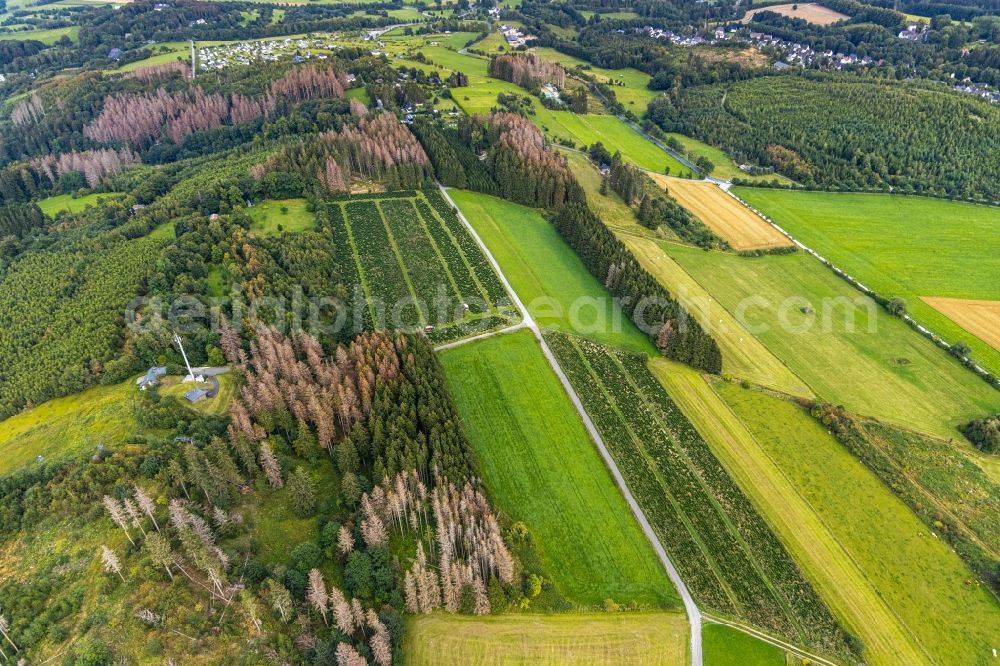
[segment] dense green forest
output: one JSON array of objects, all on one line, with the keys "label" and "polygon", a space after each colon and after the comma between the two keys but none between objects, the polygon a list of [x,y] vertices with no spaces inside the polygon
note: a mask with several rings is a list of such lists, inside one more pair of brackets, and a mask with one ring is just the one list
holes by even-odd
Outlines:
[{"label": "dense green forest", "polygon": [[997,200],[1000,196],[1000,155],[993,148],[1000,140],[1000,107],[966,96],[931,87],[833,77],[784,76],[763,78],[727,85],[700,86],[687,89],[674,103],[667,97],[658,98],[650,107],[648,116],[665,130],[687,133],[723,147],[741,159],[770,167],[802,184],[828,188],[916,192],[963,198]]}]

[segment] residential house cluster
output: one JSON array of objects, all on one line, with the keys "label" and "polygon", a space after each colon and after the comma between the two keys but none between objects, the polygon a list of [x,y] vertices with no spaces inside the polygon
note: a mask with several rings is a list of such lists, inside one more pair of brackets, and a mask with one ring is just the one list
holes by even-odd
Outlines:
[{"label": "residential house cluster", "polygon": [[504,24],[504,25],[499,26],[499,31],[511,48],[517,48],[524,45],[528,39],[531,39],[532,37],[524,33],[518,28]]},{"label": "residential house cluster", "polygon": [[925,41],[928,31],[928,26],[921,24],[910,24],[903,30],[898,33],[898,38],[901,39],[911,41]]}]

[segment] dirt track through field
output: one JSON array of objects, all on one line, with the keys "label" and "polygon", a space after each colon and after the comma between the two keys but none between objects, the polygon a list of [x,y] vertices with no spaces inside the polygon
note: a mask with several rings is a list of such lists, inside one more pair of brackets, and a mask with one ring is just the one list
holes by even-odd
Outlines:
[{"label": "dirt track through field", "polygon": [[923,301],[970,333],[995,349],[1000,350],[1000,301],[931,297],[921,297]]},{"label": "dirt track through field", "polygon": [[759,250],[792,245],[791,241],[769,224],[713,183],[672,178],[650,173],[651,177],[673,197],[720,237],[727,241],[736,250]]}]

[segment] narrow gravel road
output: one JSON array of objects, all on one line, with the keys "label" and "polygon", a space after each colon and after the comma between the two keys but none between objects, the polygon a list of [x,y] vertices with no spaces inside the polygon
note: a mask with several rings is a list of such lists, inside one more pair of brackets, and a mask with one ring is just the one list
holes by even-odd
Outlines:
[{"label": "narrow gravel road", "polygon": [[[443,197],[457,212],[459,218],[480,247],[498,275],[523,317],[522,323],[504,330],[503,332],[525,328],[531,329],[541,346],[542,350],[570,398],[632,511],[655,550],[682,599],[691,628],[691,662],[693,666],[702,666],[702,642],[701,638],[702,616],[684,583],[641,509],[635,500],[600,434],[586,412],[580,399],[545,341],[539,328],[511,285],[499,265],[475,230],[451,199],[446,189],[439,185]],[[463,341],[442,345],[438,349],[453,347],[472,340],[490,336],[500,333],[490,333]]]}]

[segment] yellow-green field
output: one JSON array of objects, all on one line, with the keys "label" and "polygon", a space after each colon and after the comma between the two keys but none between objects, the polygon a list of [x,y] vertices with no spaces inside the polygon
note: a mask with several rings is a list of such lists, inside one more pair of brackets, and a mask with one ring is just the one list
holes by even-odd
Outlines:
[{"label": "yellow-green field", "polygon": [[158,390],[161,396],[171,396],[177,398],[184,405],[203,414],[218,416],[228,413],[229,404],[235,392],[235,384],[229,374],[218,375],[220,389],[218,395],[213,398],[200,401],[196,403],[190,403],[183,397],[186,392],[194,388],[209,389],[213,386],[210,382],[198,383],[183,383],[181,376],[171,376],[162,378]]},{"label": "yellow-green field", "polygon": [[71,41],[76,41],[79,33],[79,27],[73,25],[73,27],[19,31],[6,31],[0,32],[0,40],[17,40],[22,41],[33,40],[41,42],[47,45],[53,44],[64,36],[68,37]]},{"label": "yellow-green field", "polygon": [[797,405],[720,381],[712,387],[693,370],[660,359],[651,366],[661,382],[792,552],[800,566],[829,606],[864,643],[868,660],[874,664],[983,663],[1000,623],[1000,610],[984,586],[968,583],[974,576],[945,543],[933,537],[920,520],[884,485]]},{"label": "yellow-green field", "polygon": [[724,372],[791,395],[809,396],[813,393],[794,373],[747,331],[724,307],[667,255],[650,230],[638,224],[633,211],[612,193],[608,196],[599,194],[600,176],[587,157],[582,155],[567,153],[571,168],[588,195],[588,201],[600,218],[630,250],[642,267],[646,270],[682,302],[685,306],[716,339],[722,351]]},{"label": "yellow-green field", "polygon": [[48,461],[54,461],[81,451],[93,451],[100,443],[109,446],[120,443],[126,436],[140,434],[135,421],[134,413],[141,400],[134,381],[130,380],[118,385],[93,388],[78,394],[49,401],[0,422],[0,475],[4,475],[33,462],[37,456],[42,456]]},{"label": "yellow-green field", "polygon": [[475,617],[439,614],[411,616],[408,620],[404,647],[405,663],[409,666],[452,665],[459,666],[474,664],[482,666],[519,664],[680,666],[687,663],[687,623],[684,615],[677,613],[604,613],[600,614],[514,615]]}]

